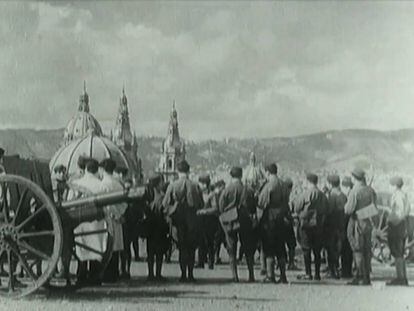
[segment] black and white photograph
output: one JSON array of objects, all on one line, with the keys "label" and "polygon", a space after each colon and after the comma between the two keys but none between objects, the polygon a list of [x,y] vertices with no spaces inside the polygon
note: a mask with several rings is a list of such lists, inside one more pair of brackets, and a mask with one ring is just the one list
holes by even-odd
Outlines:
[{"label": "black and white photograph", "polygon": [[414,1],[353,1],[153,0],[66,0],[56,1],[0,0],[0,310],[26,311],[210,310],[363,311],[414,310]]}]

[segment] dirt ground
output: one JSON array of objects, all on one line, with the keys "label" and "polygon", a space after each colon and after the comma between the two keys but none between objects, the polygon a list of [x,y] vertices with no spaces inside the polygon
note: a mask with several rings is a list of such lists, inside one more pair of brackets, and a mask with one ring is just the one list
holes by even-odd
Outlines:
[{"label": "dirt ground", "polygon": [[145,282],[146,266],[145,262],[133,263],[132,281],[92,288],[86,288],[71,292],[61,290],[52,292],[43,290],[27,298],[19,300],[0,300],[0,310],[43,310],[47,311],[82,310],[99,311],[126,310],[316,310],[320,311],[329,310],[359,310],[363,311],[376,310],[414,310],[414,266],[409,269],[410,274],[411,286],[406,288],[400,287],[385,287],[385,281],[393,275],[393,268],[375,265],[373,285],[369,287],[355,287],[345,285],[345,280],[334,281],[325,279],[318,283],[307,282],[300,282],[295,279],[298,272],[288,272],[289,285],[262,284],[258,265],[256,269],[257,282],[253,284],[242,282],[248,277],[245,265],[239,266],[241,280],[241,284],[233,284],[229,282],[230,272],[227,265],[216,266],[215,270],[197,269],[195,273],[197,280],[196,284],[184,284],[178,283],[179,270],[177,262],[165,265],[164,275],[168,278],[168,282],[163,284],[149,283]]}]

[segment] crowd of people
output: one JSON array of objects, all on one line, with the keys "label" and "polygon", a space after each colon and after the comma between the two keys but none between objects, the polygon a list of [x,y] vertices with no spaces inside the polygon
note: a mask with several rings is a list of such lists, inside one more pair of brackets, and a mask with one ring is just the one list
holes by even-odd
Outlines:
[{"label": "crowd of people", "polygon": [[[286,177],[279,177],[278,167],[274,162],[265,167],[266,179],[258,188],[242,182],[243,168],[232,166],[226,183],[222,180],[213,183],[209,174],[200,174],[197,181],[189,178],[190,166],[184,159],[177,164],[177,178],[169,184],[165,182],[162,175],[154,173],[149,176],[144,200],[136,204],[132,202],[115,204],[105,208],[106,220],[110,225],[114,240],[113,254],[110,263],[103,272],[97,256],[86,251],[77,253],[78,263],[77,282],[101,283],[130,278],[131,244],[136,244],[139,236],[147,238],[148,281],[165,281],[162,272],[163,261],[170,261],[173,243],[177,246],[181,282],[195,282],[194,267],[214,269],[214,264],[221,264],[220,251],[222,245],[226,247],[233,282],[239,282],[237,265],[244,255],[246,261],[249,282],[255,282],[254,264],[256,252],[261,256],[261,274],[265,283],[288,283],[286,269],[300,270],[295,262],[295,252],[298,241],[303,254],[305,273],[296,277],[303,280],[321,281],[322,250],[327,250],[327,277],[336,279],[349,277],[351,285],[369,285],[371,281],[371,245],[373,230],[373,219],[377,214],[377,196],[363,169],[353,169],[348,176],[342,178],[335,173],[325,176],[327,188],[319,189],[320,181],[316,173],[306,173],[300,182],[301,192],[292,194],[296,181]],[[67,180],[65,166],[55,167],[56,200],[60,201],[132,187],[125,168],[117,168],[114,160],[106,159],[98,163],[95,159],[80,157],[78,162],[79,174]],[[408,195],[402,190],[404,183],[403,178],[396,176],[389,181],[393,189],[386,221],[389,247],[395,260],[396,278],[390,281],[389,285],[408,285],[404,256],[409,210]],[[74,232],[103,229],[104,221],[95,221],[91,223],[81,223]],[[70,256],[62,255],[61,276],[69,280]],[[277,266],[279,270],[279,278],[274,274]]]}]

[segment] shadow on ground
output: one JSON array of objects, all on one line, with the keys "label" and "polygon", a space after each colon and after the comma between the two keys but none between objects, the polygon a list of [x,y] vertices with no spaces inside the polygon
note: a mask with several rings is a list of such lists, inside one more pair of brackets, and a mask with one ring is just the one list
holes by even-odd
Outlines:
[{"label": "shadow on ground", "polygon": [[[128,303],[144,303],[165,304],[172,303],[174,299],[218,300],[230,301],[257,302],[276,302],[278,299],[239,297],[230,294],[234,291],[229,289],[228,295],[219,296],[215,295],[213,296],[207,291],[203,290],[204,286],[217,285],[227,287],[227,285],[233,286],[234,284],[227,279],[221,278],[216,278],[200,279],[193,283],[179,283],[177,279],[170,278],[167,282],[160,283],[152,282],[146,282],[145,278],[135,278],[127,282],[122,282],[114,284],[104,284],[101,286],[78,288],[60,288],[48,289],[44,288],[40,290],[33,296],[26,298],[28,300],[46,299],[49,301],[62,301],[60,300],[81,302],[102,301],[115,302],[128,301]],[[241,282],[242,286],[247,286],[250,284],[244,284]]]}]

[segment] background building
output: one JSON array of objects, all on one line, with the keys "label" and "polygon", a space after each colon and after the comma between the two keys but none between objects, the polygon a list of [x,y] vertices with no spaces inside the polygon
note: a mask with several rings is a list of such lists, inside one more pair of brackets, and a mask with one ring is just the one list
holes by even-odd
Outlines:
[{"label": "background building", "polygon": [[126,95],[124,90],[120,100],[118,116],[115,122],[115,126],[109,137],[105,136],[99,123],[90,112],[89,101],[85,83],[83,93],[80,97],[78,110],[68,123],[64,133],[62,144],[50,161],[49,166],[52,173],[56,165],[64,165],[67,169],[69,177],[77,174],[77,161],[80,156],[92,157],[99,161],[109,157],[116,161],[117,166],[127,168],[129,176],[133,179],[134,183],[138,184],[142,183],[143,178],[141,162],[138,156],[138,148],[136,136],[131,131]]},{"label": "background building", "polygon": [[175,107],[175,103],[174,101],[170,117],[167,135],[162,145],[161,150],[161,154],[158,172],[164,176],[164,180],[168,181],[175,180],[177,173],[177,163],[186,158],[185,144],[180,138],[178,126],[178,114]]}]

